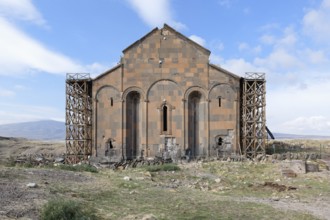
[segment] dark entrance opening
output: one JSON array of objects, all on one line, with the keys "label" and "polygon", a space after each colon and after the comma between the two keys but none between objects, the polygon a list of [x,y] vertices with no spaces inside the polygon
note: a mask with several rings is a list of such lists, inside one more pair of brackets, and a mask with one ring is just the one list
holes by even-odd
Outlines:
[{"label": "dark entrance opening", "polygon": [[139,125],[140,119],[139,120],[140,105],[140,95],[137,91],[132,91],[127,95],[126,102],[126,159],[135,159],[138,155],[137,156],[138,151],[139,135]]},{"label": "dark entrance opening", "polygon": [[188,100],[188,143],[189,147],[191,150],[191,156],[192,158],[196,158],[201,153],[199,148],[199,144],[200,140],[199,141],[200,134],[199,129],[200,131],[200,117],[201,111],[200,113],[201,96],[202,96],[200,92],[196,91],[194,91],[189,95]]}]

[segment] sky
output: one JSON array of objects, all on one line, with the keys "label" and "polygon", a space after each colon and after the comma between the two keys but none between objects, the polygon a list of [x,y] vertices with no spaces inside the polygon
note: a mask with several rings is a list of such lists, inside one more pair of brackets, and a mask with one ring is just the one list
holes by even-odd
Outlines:
[{"label": "sky", "polygon": [[161,28],[166,23],[211,51],[210,62],[243,77],[246,72],[264,72],[266,76],[266,105],[267,125],[272,132],[300,134],[330,135],[330,0],[207,0],[55,0],[0,0],[0,124],[15,123],[48,119],[65,121],[65,83],[66,73],[90,73],[93,78],[109,69],[118,63],[124,49],[156,27]]}]

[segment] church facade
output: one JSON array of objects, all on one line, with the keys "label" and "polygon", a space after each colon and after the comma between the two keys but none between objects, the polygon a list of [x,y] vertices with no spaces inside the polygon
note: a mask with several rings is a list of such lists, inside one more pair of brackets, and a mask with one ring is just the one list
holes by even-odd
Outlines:
[{"label": "church facade", "polygon": [[162,29],[156,28],[123,50],[123,55],[118,65],[100,75],[92,80],[92,136],[93,156],[107,156],[114,160],[159,157],[174,149],[192,158],[199,158],[217,156],[221,154],[235,154],[239,152],[240,140],[240,133],[241,77],[209,62],[210,51],[191,40],[165,24]]}]

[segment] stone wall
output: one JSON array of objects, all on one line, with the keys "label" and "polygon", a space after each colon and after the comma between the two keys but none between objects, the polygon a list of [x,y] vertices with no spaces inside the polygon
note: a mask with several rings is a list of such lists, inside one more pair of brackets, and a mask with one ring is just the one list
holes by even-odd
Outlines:
[{"label": "stone wall", "polygon": [[[221,136],[226,140],[225,147],[228,152],[234,153],[238,151],[239,131],[239,82],[240,78],[219,67],[209,64],[210,51],[197,44],[165,24],[162,29],[156,28],[124,50],[120,64],[93,80],[93,134],[95,153],[105,157],[108,147],[107,142],[111,139],[114,144],[111,152],[117,152],[118,156],[125,157],[126,150],[132,142],[131,134],[138,135],[134,139],[137,143],[136,157],[152,157],[157,155],[162,149],[166,149],[165,139],[170,138],[175,139],[176,144],[183,153],[190,148],[199,156],[205,157],[218,153],[210,148],[216,145],[216,137]],[[138,131],[132,131],[127,102],[127,98],[131,92],[137,92],[140,96],[138,112],[138,125],[133,128]],[[198,106],[193,107],[193,102],[198,95]]]}]

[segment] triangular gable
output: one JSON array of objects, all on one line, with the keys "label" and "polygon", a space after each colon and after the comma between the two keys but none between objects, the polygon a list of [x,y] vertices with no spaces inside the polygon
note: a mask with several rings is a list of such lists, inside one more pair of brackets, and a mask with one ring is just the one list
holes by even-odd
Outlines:
[{"label": "triangular gable", "polygon": [[195,46],[201,50],[208,55],[210,55],[211,52],[207,49],[196,42],[192,40],[184,35],[177,31],[176,30],[165,23],[163,29],[166,29],[174,33],[179,37],[184,40],[187,41]]},{"label": "triangular gable", "polygon": [[[194,41],[190,39],[184,35],[177,31],[173,28],[166,24],[164,24],[163,28],[160,30],[164,30],[165,29],[173,33],[177,36],[183,40],[188,42],[196,47],[202,51],[209,56],[211,52],[207,49]],[[147,38],[159,30],[158,28],[154,28],[154,29],[132,44],[126,48],[122,51],[124,54],[132,48],[138,45],[144,41]]]},{"label": "triangular gable", "polygon": [[157,27],[155,28],[151,31],[138,40],[136,41],[132,44],[123,50],[122,52],[125,53],[129,50],[135,46],[139,44],[143,41],[148,37],[159,30]]}]

